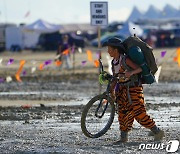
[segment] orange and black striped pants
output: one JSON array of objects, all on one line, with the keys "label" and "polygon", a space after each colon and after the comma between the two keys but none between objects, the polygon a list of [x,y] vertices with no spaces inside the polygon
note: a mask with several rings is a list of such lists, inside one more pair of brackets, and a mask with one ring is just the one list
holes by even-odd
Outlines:
[{"label": "orange and black striped pants", "polygon": [[150,129],[155,125],[155,123],[146,112],[145,106],[144,103],[144,99],[143,88],[142,86],[136,87],[129,87],[129,92],[131,98],[131,102],[133,103],[129,103],[128,95],[127,92],[128,88],[125,86],[120,86],[116,92],[116,96],[118,105],[118,119],[120,126],[120,130],[123,131],[127,131],[131,130],[134,120],[134,119],[143,126]]}]

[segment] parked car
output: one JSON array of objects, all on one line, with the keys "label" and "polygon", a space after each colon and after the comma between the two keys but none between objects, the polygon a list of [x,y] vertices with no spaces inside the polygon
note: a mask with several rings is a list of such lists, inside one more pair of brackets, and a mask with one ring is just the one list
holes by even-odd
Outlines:
[{"label": "parked car", "polygon": [[[113,37],[117,37],[121,39],[122,40],[126,39],[122,36],[116,34],[118,33],[107,33],[101,37],[100,40],[101,44],[102,44],[110,38]],[[93,40],[91,42],[92,47],[93,46],[98,47],[98,38],[97,38]]]}]

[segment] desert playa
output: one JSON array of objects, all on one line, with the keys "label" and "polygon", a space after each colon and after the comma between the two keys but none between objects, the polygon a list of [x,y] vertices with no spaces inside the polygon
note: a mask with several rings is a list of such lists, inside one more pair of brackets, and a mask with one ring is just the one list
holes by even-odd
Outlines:
[{"label": "desert playa", "polygon": [[[112,145],[119,137],[119,125],[117,119],[117,114],[110,130],[103,136],[97,139],[92,139],[85,137],[82,133],[80,125],[81,113],[85,104],[94,96],[99,94],[98,72],[98,68],[94,67],[94,63],[87,60],[86,48],[81,53],[77,52],[75,56],[74,69],[66,70],[65,68],[59,69],[53,62],[42,70],[39,70],[39,65],[43,62],[49,59],[53,61],[55,57],[55,52],[42,52],[22,51],[22,53],[15,53],[5,52],[0,54],[0,56],[3,60],[0,67],[0,76],[4,79],[8,76],[12,77],[12,82],[1,82],[0,87],[0,148],[0,153],[84,153],[102,153],[106,154],[115,153],[166,153],[166,146],[170,140],[180,140],[180,75],[180,68],[174,58],[176,55],[176,48],[168,48],[164,49],[155,49],[154,52],[158,65],[162,67],[159,79],[159,83],[155,83],[151,85],[144,85],[144,89],[147,111],[161,128],[165,131],[166,135],[162,142],[165,145],[163,149],[139,149],[139,144],[153,144],[153,137],[148,136],[148,130],[142,127],[136,121],[130,134],[130,142],[120,145]],[[26,70],[26,74],[21,76],[22,82],[18,82],[14,77],[19,67],[20,60],[25,60],[24,70]],[[108,70],[108,65],[106,55],[106,49],[102,49],[102,60],[106,70]],[[93,59],[96,59],[97,48],[91,48],[93,55]],[[7,63],[10,58],[14,59],[14,63],[8,66]],[[38,67],[34,73],[31,72],[32,67]],[[166,50],[166,54],[162,57],[161,52]],[[82,61],[87,61],[85,65],[82,65]],[[102,86],[101,93],[106,87]]]}]

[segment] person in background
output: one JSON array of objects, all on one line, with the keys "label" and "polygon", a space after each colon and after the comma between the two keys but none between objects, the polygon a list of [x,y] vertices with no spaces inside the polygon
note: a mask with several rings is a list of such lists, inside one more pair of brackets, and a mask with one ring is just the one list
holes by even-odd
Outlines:
[{"label": "person in background", "polygon": [[70,57],[71,47],[69,43],[69,39],[68,35],[63,35],[62,40],[62,44],[61,42],[58,46],[57,54],[56,52],[57,58],[54,60],[58,60],[62,62],[61,66],[60,67],[62,68],[65,62],[66,66],[66,69],[71,69],[72,67],[71,61]]}]

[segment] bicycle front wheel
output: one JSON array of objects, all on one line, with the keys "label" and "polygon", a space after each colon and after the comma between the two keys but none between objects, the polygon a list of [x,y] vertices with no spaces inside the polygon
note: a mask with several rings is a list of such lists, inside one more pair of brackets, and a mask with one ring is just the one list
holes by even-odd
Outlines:
[{"label": "bicycle front wheel", "polygon": [[[109,101],[106,95],[102,94],[96,96],[89,101],[84,108],[81,118],[81,129],[85,136],[92,138],[96,138],[100,137],[106,133],[109,129],[114,119],[115,111],[115,106],[112,100],[112,99],[109,98]],[[103,113],[104,109],[105,111],[103,115]]]}]

